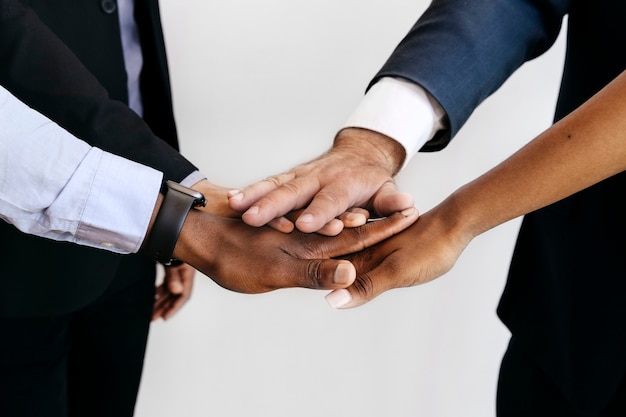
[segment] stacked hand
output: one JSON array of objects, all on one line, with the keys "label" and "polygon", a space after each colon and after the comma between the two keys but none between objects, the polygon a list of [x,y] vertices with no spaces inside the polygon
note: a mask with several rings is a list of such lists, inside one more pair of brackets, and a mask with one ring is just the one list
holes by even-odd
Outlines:
[{"label": "stacked hand", "polygon": [[286,173],[274,176],[242,189],[229,192],[229,204],[232,209],[243,213],[242,218],[248,224],[254,226],[289,222],[281,217],[295,210],[302,209],[295,222],[296,229],[307,233],[314,232],[332,235],[341,231],[346,224],[351,226],[365,221],[361,211],[350,212],[350,208],[363,208],[377,215],[386,216],[413,206],[413,198],[408,194],[398,192],[392,177],[399,170],[405,157],[403,148],[399,144],[380,134],[362,129],[345,129],[338,135],[332,150],[318,158],[295,168]]},{"label": "stacked hand", "polygon": [[449,199],[439,206],[420,216],[417,222],[403,232],[370,248],[346,257],[357,269],[357,278],[352,286],[345,289],[334,290],[325,297],[330,305],[336,308],[349,308],[361,306],[389,289],[414,286],[428,282],[448,272],[452,267],[473,236],[457,221],[460,217]]},{"label": "stacked hand", "polygon": [[[296,210],[295,227],[302,232],[316,232],[330,235],[344,230],[344,226],[358,225],[363,212],[357,209],[362,208],[383,216],[412,207],[413,199],[410,195],[398,192],[392,178],[404,161],[404,151],[398,143],[378,133],[361,129],[344,129],[338,136],[332,149],[320,157],[284,173],[259,182],[241,190],[234,190],[229,193],[230,208],[243,212],[242,219],[248,224],[255,226],[269,224],[280,230],[292,230],[284,224],[292,224],[283,217]],[[384,291],[393,287],[413,285],[433,279],[451,267],[462,248],[454,249],[445,242],[439,242],[435,237],[447,236],[436,234],[432,229],[444,227],[429,216],[420,220],[403,233],[344,258],[351,261],[356,270],[357,276],[355,282],[347,288],[336,289],[327,296],[328,303],[337,308],[354,307],[365,303]],[[425,261],[421,262],[412,255],[416,251],[415,242],[416,237],[425,238],[419,245],[425,256]]]},{"label": "stacked hand", "polygon": [[[388,289],[415,285],[430,281],[448,271],[473,236],[462,228],[453,199],[444,203],[419,219],[411,196],[397,191],[392,178],[402,164],[404,156],[397,143],[377,133],[359,129],[346,129],[340,133],[333,148],[323,156],[290,171],[252,185],[240,191],[226,193],[226,189],[203,182],[195,188],[211,197],[209,201],[217,202],[203,211],[191,210],[173,254],[189,263],[227,289],[247,293],[259,293],[287,287],[298,287],[333,290],[327,296],[328,303],[337,308],[348,308],[362,305]],[[386,217],[367,223],[370,211]],[[244,213],[239,219],[238,209]]]},{"label": "stacked hand", "polygon": [[238,218],[238,213],[229,208],[225,188],[215,186],[204,180],[193,187],[199,191],[203,192],[210,203],[206,207],[190,211],[174,251],[174,257],[190,264],[167,268],[163,284],[158,288],[153,318],[169,318],[180,308],[189,297],[193,280],[191,265],[226,289],[246,293],[261,293],[281,288],[298,287],[317,289],[341,289],[350,286],[356,278],[356,270],[349,261],[335,258],[358,252],[398,233],[414,223],[418,216],[417,209],[410,207],[377,221],[367,222],[368,212],[364,210],[356,210],[352,213],[357,215],[357,221],[346,221],[347,227],[335,232],[336,236],[327,236],[316,233],[304,233],[298,230],[285,233],[269,226],[251,227]]},{"label": "stacked hand", "polygon": [[242,293],[261,293],[281,288],[298,287],[317,289],[334,289],[345,288],[352,284],[357,276],[354,267],[349,261],[334,258],[360,251],[404,230],[418,219],[417,209],[410,208],[386,218],[354,228],[347,228],[338,235],[331,237],[297,231],[287,234],[266,226],[254,228],[240,220],[217,216],[198,210],[192,210],[189,214],[174,251],[174,256],[192,265],[224,288]]}]

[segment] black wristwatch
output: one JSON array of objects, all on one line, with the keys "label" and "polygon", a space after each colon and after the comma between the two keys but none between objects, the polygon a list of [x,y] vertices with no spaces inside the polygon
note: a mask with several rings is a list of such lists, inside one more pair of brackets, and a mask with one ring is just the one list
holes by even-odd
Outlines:
[{"label": "black wristwatch", "polygon": [[206,200],[203,194],[197,191],[168,180],[164,185],[162,191],[165,195],[162,203],[144,247],[144,251],[154,260],[167,266],[177,261],[171,257],[186,218],[190,210],[195,207],[206,205]]}]

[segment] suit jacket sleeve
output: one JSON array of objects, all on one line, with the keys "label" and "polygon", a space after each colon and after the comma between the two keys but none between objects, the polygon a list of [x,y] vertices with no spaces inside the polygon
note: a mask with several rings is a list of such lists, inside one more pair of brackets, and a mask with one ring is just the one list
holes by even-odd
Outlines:
[{"label": "suit jacket sleeve", "polygon": [[22,101],[54,121],[74,135],[92,145],[151,167],[163,172],[164,178],[180,181],[197,169],[166,143],[154,135],[146,123],[123,103],[110,99],[106,91],[66,46],[50,30],[31,9],[22,6],[18,0],[1,0],[0,8],[0,84]]},{"label": "suit jacket sleeve", "polygon": [[424,146],[423,151],[441,150],[458,131],[481,102],[500,87],[505,80],[522,64],[546,51],[554,42],[559,33],[563,17],[570,7],[571,0],[539,0],[533,1],[511,0],[435,0],[398,46],[373,80],[372,84],[382,77],[389,76],[407,79],[420,85],[436,98],[448,115],[449,130],[441,132]]}]

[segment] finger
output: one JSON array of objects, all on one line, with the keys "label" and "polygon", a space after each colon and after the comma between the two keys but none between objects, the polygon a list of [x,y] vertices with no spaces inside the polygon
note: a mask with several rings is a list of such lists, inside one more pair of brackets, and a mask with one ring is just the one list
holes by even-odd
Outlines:
[{"label": "finger", "polygon": [[348,190],[341,189],[333,185],[319,190],[314,196],[306,208],[296,221],[296,228],[301,231],[307,233],[317,232],[320,230],[332,220],[345,212],[353,203],[350,199],[352,193]]},{"label": "finger", "polygon": [[241,212],[249,209],[258,200],[287,182],[293,179],[296,175],[292,172],[288,172],[270,177],[246,187],[241,190],[232,190],[227,193],[230,207],[234,210]]},{"label": "finger", "polygon": [[384,218],[369,222],[365,225],[357,228],[344,229],[343,233],[335,238],[327,240],[321,244],[315,241],[315,245],[322,245],[317,251],[322,251],[324,255],[331,258],[357,252],[374,245],[400,232],[410,226],[418,219],[419,214],[416,208],[411,208]]},{"label": "finger", "polygon": [[155,321],[159,319],[161,316],[161,312],[160,310],[155,308],[153,311],[151,318],[151,321]]},{"label": "finger", "polygon": [[326,236],[336,236],[342,232],[344,225],[342,221],[338,219],[333,219],[315,233],[317,233]]},{"label": "finger", "polygon": [[156,309],[162,301],[169,293],[169,291],[165,288],[165,284],[162,284],[157,287],[155,291],[154,304],[154,308]]},{"label": "finger", "polygon": [[153,312],[151,319],[151,321],[155,321],[161,318],[163,318],[164,310],[163,306],[158,309],[155,309]]},{"label": "finger", "polygon": [[[247,210],[241,215],[244,222],[252,226],[263,226],[273,219],[287,214],[288,213],[306,206],[312,198],[318,199],[321,192],[319,189],[319,183],[316,177],[304,177],[300,178],[296,178],[284,184],[260,198]],[[312,231],[316,231],[337,215],[335,214],[323,221]]]},{"label": "finger", "polygon": [[254,283],[255,287],[251,292],[249,287],[235,289],[244,293],[253,293],[266,292],[284,288],[335,289],[345,288],[353,284],[356,277],[356,270],[350,261],[333,259],[301,259],[285,254],[285,258],[278,262],[271,275],[257,276]]},{"label": "finger", "polygon": [[182,293],[184,289],[183,283],[182,282],[182,278],[180,275],[176,274],[177,275],[170,276],[167,282],[168,291],[172,294],[178,295]]},{"label": "finger", "polygon": [[185,265],[171,266],[165,266],[165,274],[162,285],[164,293],[173,294],[180,294],[183,290],[183,286],[182,282]]},{"label": "finger", "polygon": [[179,297],[172,298],[165,309],[163,315],[163,320],[167,320],[174,316],[183,306],[186,303],[187,299],[181,296],[177,296]]},{"label": "finger", "polygon": [[165,287],[165,283],[161,283],[155,290],[155,300],[157,300],[161,297],[166,293],[167,293],[167,289]]},{"label": "finger", "polygon": [[351,285],[354,281],[356,277],[356,271],[353,265],[348,261],[344,260],[322,259],[304,260],[294,259],[289,266],[286,265],[289,269],[287,277],[289,283],[282,282],[275,288],[298,287],[316,289],[334,289],[345,288]]},{"label": "finger", "polygon": [[168,293],[168,294],[162,297],[156,302],[152,317],[152,321],[162,318],[163,320],[167,320],[170,318],[181,309],[188,299],[190,297],[183,295],[176,295]]},{"label": "finger", "polygon": [[293,222],[284,216],[280,217],[270,221],[267,225],[272,228],[280,232],[285,233],[290,233],[294,230],[295,226]]},{"label": "finger", "polygon": [[155,321],[159,319],[161,317],[160,312],[159,312],[155,310],[152,315],[151,317],[151,321]]},{"label": "finger", "polygon": [[164,311],[168,300],[168,295],[164,294],[161,295],[156,297],[153,309],[152,317],[152,321],[157,320],[157,319],[162,317]]},{"label": "finger", "polygon": [[192,284],[195,272],[195,268],[187,264],[184,263],[176,266],[169,266],[165,267],[165,272],[164,283],[167,287],[167,289],[171,294],[175,294],[177,295],[182,294],[186,291],[186,287]]},{"label": "finger", "polygon": [[360,208],[355,207],[349,209],[344,213],[339,216],[339,221],[340,219],[345,227],[358,227],[364,225],[369,219],[370,215],[368,210]]},{"label": "finger", "polygon": [[404,192],[399,192],[396,187],[395,183],[388,181],[374,194],[372,202],[373,206],[376,213],[385,216],[414,206],[414,199],[412,195]]},{"label": "finger", "polygon": [[347,309],[361,306],[372,300],[387,290],[394,288],[394,272],[389,270],[384,264],[370,272],[359,276],[349,288],[335,290],[326,295],[325,299],[331,307],[338,309]]},{"label": "finger", "polygon": [[169,302],[163,314],[163,319],[167,320],[179,311],[189,299],[191,295],[195,273],[195,269],[189,265],[183,264],[178,269],[178,276],[181,287],[181,292],[174,294],[169,297]]}]

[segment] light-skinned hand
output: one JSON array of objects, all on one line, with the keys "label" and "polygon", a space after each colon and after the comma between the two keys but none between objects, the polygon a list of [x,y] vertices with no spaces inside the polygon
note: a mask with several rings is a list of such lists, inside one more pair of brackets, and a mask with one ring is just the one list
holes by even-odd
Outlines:
[{"label": "light-skinned hand", "polygon": [[283,223],[290,221],[281,217],[289,213],[303,208],[295,221],[295,227],[302,232],[319,232],[329,235],[337,234],[346,224],[362,222],[361,214],[346,212],[351,208],[363,208],[377,215],[387,215],[413,206],[414,200],[409,194],[398,192],[393,177],[404,162],[405,152],[400,144],[381,134],[364,129],[351,128],[343,130],[338,134],[332,149],[318,158],[296,167],[285,173],[270,177],[240,190],[229,191],[229,204],[232,209],[242,213],[242,220],[250,225],[259,227],[280,218]]}]

